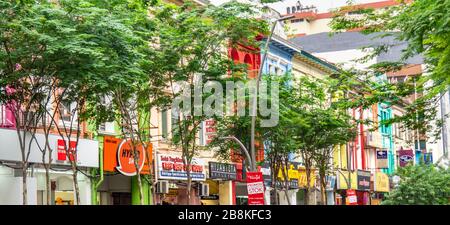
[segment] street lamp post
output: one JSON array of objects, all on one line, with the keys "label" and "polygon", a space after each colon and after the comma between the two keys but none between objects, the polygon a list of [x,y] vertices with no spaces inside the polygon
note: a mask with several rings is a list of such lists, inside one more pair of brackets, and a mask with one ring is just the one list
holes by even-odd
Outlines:
[{"label": "street lamp post", "polygon": [[270,41],[273,35],[276,26],[278,22],[290,19],[294,17],[295,16],[291,15],[289,16],[281,17],[273,22],[270,33],[265,43],[263,57],[261,63],[260,61],[260,66],[256,80],[256,84],[255,93],[252,99],[252,112],[250,113],[251,119],[251,149],[250,153],[251,159],[251,171],[256,171],[256,162],[255,141],[255,128],[257,109],[257,98],[259,90],[259,84],[262,76],[262,72],[264,64],[266,59]]}]

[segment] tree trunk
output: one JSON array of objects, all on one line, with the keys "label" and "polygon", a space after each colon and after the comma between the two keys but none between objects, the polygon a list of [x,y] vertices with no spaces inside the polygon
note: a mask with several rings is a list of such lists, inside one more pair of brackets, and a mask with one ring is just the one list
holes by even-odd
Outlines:
[{"label": "tree trunk", "polygon": [[305,198],[305,205],[309,205],[311,204],[310,199],[311,190],[310,187],[311,178],[310,175],[310,171],[309,166],[308,168],[305,164],[305,169],[307,181],[306,187]]},{"label": "tree trunk", "polygon": [[75,167],[74,162],[72,162],[73,179],[74,188],[76,201],[76,205],[80,205],[80,201],[79,188],[77,177],[77,173],[78,171],[76,169],[76,165]]},{"label": "tree trunk", "polygon": [[46,177],[46,188],[47,198],[46,202],[47,200],[47,205],[52,205],[51,202],[51,184],[49,170],[50,164],[46,164],[48,165],[44,165]]},{"label": "tree trunk", "polygon": [[321,197],[322,205],[327,205],[326,193],[325,188],[326,184],[325,182],[325,178],[321,173],[320,178],[320,183],[321,183],[320,187],[321,193]]},{"label": "tree trunk", "polygon": [[188,165],[186,170],[187,174],[187,187],[186,191],[187,195],[187,205],[190,205],[191,201],[190,202],[191,198],[191,192],[192,180],[190,174],[190,169]]},{"label": "tree trunk", "polygon": [[288,194],[290,193],[288,193],[289,187],[289,178],[287,172],[288,168],[288,164],[286,161],[283,169],[282,167],[283,178],[284,177],[285,186],[284,190],[286,199],[287,199],[288,205],[291,205],[290,199]]},{"label": "tree trunk", "polygon": [[28,205],[27,190],[28,192],[27,187],[27,164],[25,163],[23,163],[22,172],[22,177],[23,193],[23,205]]},{"label": "tree trunk", "polygon": [[142,188],[142,182],[140,174],[138,162],[139,162],[139,155],[137,149],[136,151],[137,146],[135,145],[133,139],[132,141],[132,146],[134,150],[133,153],[134,163],[136,170],[136,174],[138,182],[139,196],[140,201],[140,205],[144,205],[143,191]]}]

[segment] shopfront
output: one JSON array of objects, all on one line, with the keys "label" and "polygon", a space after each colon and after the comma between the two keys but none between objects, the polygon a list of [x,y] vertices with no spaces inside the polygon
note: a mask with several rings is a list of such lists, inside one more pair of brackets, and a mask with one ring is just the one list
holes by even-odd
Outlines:
[{"label": "shopfront", "polygon": [[369,171],[358,170],[357,173],[357,189],[356,193],[357,197],[357,204],[360,205],[370,205],[370,190],[371,172]]},{"label": "shopfront", "polygon": [[[71,167],[71,161],[75,160],[79,170],[83,171],[87,171],[93,168],[98,168],[99,163],[98,150],[98,143],[96,140],[82,139],[77,140],[73,139],[69,141],[58,135],[48,135],[48,143],[53,150],[52,155],[51,168],[49,172],[49,176],[51,184],[50,197],[50,204],[55,205],[64,205],[77,204],[75,196],[73,177],[73,173]],[[0,160],[4,166],[0,166],[0,193],[9,193],[0,196],[0,204],[22,204],[22,172],[13,168],[18,168],[21,161],[21,153],[16,131],[9,129],[0,129],[0,143],[2,143],[2,149],[0,152]],[[30,165],[27,178],[28,200],[28,204],[33,205],[38,205],[47,204],[47,189],[45,171],[42,160],[42,153],[39,147],[45,146],[46,138],[43,134],[36,134],[35,139],[30,146],[30,152],[28,161]],[[91,184],[89,178],[78,172],[77,180],[79,188],[80,198],[79,204],[83,205],[87,205],[91,204]],[[49,163],[48,157],[45,157],[45,163]],[[26,143],[30,143],[30,139],[26,138]],[[67,153],[64,146],[69,148]]]},{"label": "shopfront", "polygon": [[339,205],[344,204],[349,205],[353,205],[357,204],[357,202],[356,191],[358,187],[357,176],[357,172],[355,171],[350,172],[346,170],[338,170],[336,173],[336,204]]},{"label": "shopfront", "polygon": [[[100,205],[123,205],[140,204],[139,186],[137,176],[137,172],[134,160],[132,144],[130,139],[122,139],[110,136],[105,136],[100,140],[102,143],[102,150],[103,161],[102,165],[104,176],[100,183],[98,183],[98,189],[93,191],[94,196],[93,197]],[[152,146],[149,142],[146,149],[141,143],[136,146],[139,155],[138,168],[139,173],[141,176],[141,182],[143,193],[143,200],[144,204],[150,204],[151,202],[152,195],[148,177],[151,172],[151,167],[149,162],[152,162]]]},{"label": "shopfront", "polygon": [[[201,196],[205,196],[200,191],[199,187],[206,184],[206,165],[203,159],[193,157],[190,168],[187,168],[183,163],[181,154],[177,154],[157,154],[156,167],[156,177],[158,181],[166,181],[169,186],[169,193],[162,193],[156,194],[155,199],[156,204],[186,205],[189,198],[190,205],[201,205]],[[190,191],[190,195],[188,198],[187,183],[187,170],[189,170],[192,183]]]},{"label": "shopfront", "polygon": [[212,162],[208,162],[208,178],[205,182],[209,184],[209,196],[201,196],[201,203],[204,205],[234,205],[236,201],[235,184],[236,179],[237,181],[237,168],[236,164],[228,163]]}]

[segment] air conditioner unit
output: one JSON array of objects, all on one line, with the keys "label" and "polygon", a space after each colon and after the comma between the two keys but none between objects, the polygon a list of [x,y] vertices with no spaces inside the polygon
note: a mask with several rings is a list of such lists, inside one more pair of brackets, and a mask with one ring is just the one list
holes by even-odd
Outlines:
[{"label": "air conditioner unit", "polygon": [[169,182],[167,181],[158,181],[156,185],[156,193],[161,194],[168,194],[169,192]]},{"label": "air conditioner unit", "polygon": [[200,184],[196,187],[198,188],[197,191],[197,195],[200,196],[209,196],[209,184],[202,183],[198,183]]}]

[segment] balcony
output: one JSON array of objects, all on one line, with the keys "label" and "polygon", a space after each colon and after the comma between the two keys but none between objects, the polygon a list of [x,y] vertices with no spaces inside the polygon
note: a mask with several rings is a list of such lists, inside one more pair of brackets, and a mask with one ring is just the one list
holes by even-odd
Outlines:
[{"label": "balcony", "polygon": [[378,148],[382,148],[382,136],[380,132],[376,131],[371,132],[367,131],[366,131],[364,136],[365,142],[365,146],[367,147]]}]

